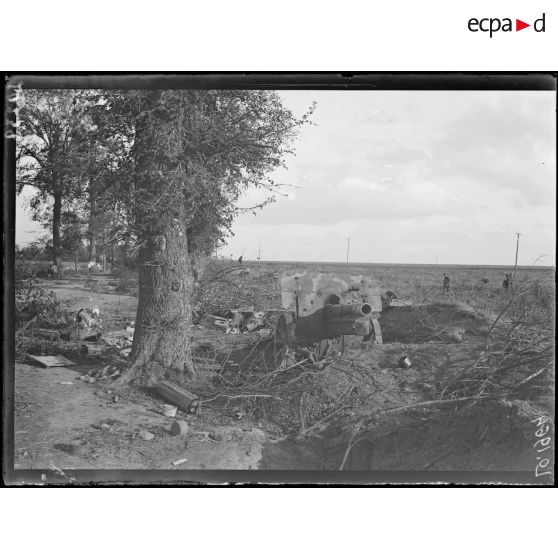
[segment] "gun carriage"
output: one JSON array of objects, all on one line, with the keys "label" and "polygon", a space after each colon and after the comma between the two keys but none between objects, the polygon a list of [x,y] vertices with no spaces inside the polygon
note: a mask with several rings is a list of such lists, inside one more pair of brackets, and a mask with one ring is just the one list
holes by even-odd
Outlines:
[{"label": "gun carriage", "polygon": [[318,361],[337,352],[342,354],[346,346],[373,342],[381,343],[381,333],[378,317],[382,309],[382,304],[380,288],[372,278],[362,275],[352,275],[341,273],[330,274],[312,271],[294,273],[283,273],[279,279],[281,294],[281,304],[284,309],[278,317],[274,338],[274,355],[276,368],[285,368],[295,363],[297,350],[312,361]]}]

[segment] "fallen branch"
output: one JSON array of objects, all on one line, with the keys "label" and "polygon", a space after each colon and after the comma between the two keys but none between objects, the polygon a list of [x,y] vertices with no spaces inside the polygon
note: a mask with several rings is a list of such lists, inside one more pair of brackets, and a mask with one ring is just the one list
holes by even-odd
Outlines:
[{"label": "fallen branch", "polygon": [[226,275],[233,272],[237,270],[243,269],[242,265],[238,266],[235,266],[227,268],[216,273],[214,277],[204,283],[197,286],[196,290],[199,290],[208,285],[212,283],[217,281]]},{"label": "fallen branch", "polygon": [[545,367],[532,374],[514,386],[513,385],[513,389],[516,389],[520,387],[528,382],[541,374],[547,370],[547,368]]},{"label": "fallen branch", "polygon": [[355,426],[355,430],[348,443],[342,462],[339,468],[340,471],[343,470],[350,452],[355,445],[361,440],[359,439],[355,441],[354,441],[357,436],[360,432],[357,426]]},{"label": "fallen branch", "polygon": [[270,398],[282,401],[282,399],[278,397],[268,394],[245,394],[237,395],[219,394],[209,399],[203,400],[202,404],[212,401],[220,397],[223,397],[231,399],[246,398]]},{"label": "fallen branch", "polygon": [[409,409],[414,408],[422,407],[433,406],[440,404],[454,403],[463,401],[467,401],[475,399],[482,399],[477,395],[473,396],[450,399],[440,400],[434,400],[412,404],[401,406],[380,410],[376,413],[379,415],[388,414]]},{"label": "fallen branch", "polygon": [[304,436],[316,428],[321,424],[342,410],[347,408],[351,405],[347,404],[340,407],[315,423],[311,426],[307,428],[302,432],[301,431],[300,436]]},{"label": "fallen branch", "polygon": [[18,328],[17,332],[23,331],[32,323],[36,322],[37,320],[38,315],[37,314],[34,316],[28,321],[19,329]]},{"label": "fallen branch", "polygon": [[[266,377],[271,376],[280,372],[285,372],[297,367],[303,364],[309,360],[307,358],[300,361],[298,361],[291,365],[285,368],[278,368],[272,371],[260,376],[260,380]],[[262,382],[257,382],[260,383]]]}]

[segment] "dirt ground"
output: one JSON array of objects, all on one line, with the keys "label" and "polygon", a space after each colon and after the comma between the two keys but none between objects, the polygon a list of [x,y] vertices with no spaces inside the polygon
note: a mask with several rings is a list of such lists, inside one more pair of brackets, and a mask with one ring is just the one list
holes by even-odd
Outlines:
[{"label": "dirt ground", "polygon": [[[264,433],[256,423],[230,420],[226,415],[215,415],[208,409],[195,416],[177,413],[176,419],[186,419],[190,426],[188,437],[171,437],[170,426],[174,419],[163,416],[161,400],[154,398],[148,391],[137,388],[114,389],[109,379],[91,384],[81,380],[90,370],[101,367],[104,363],[89,359],[71,368],[57,367],[46,368],[16,362],[15,393],[15,468],[48,468],[53,465],[62,469],[96,468],[103,469],[158,469],[171,468],[194,469],[255,469],[261,458],[262,442],[273,439],[273,435]],[[110,280],[98,275],[94,279],[54,281],[48,285],[71,311],[98,306],[106,324],[117,318],[135,319],[137,297],[110,292]],[[70,441],[78,438],[88,443],[91,451],[87,456],[80,457],[70,454]],[[147,430],[156,436],[147,442],[139,436],[140,430]],[[185,458],[186,462],[176,465],[171,462]]]},{"label": "dirt ground", "polygon": [[[163,416],[161,401],[137,390],[117,390],[101,383],[90,384],[79,380],[80,365],[71,369],[59,367],[46,369],[18,363],[16,379],[15,468],[49,468],[53,466],[63,469],[97,468],[104,469],[162,469],[174,467],[185,469],[254,469],[261,457],[261,443],[269,437],[259,428],[244,424],[231,424],[205,411],[199,416],[177,414],[177,419],[186,419],[190,426],[189,435],[173,437],[169,432],[173,419]],[[70,454],[70,441],[77,438],[89,443],[90,455],[81,457]],[[156,436],[147,442],[139,436],[140,430],[147,430]],[[175,466],[171,462],[184,458],[188,461]]]},{"label": "dirt ground", "polygon": [[[64,469],[259,469],[342,470],[531,471],[536,464],[532,417],[547,412],[534,406],[522,408],[487,402],[458,410],[450,407],[434,413],[428,406],[393,415],[390,410],[432,400],[432,390],[455,369],[469,364],[483,344],[488,323],[481,313],[464,303],[450,306],[440,303],[417,313],[405,306],[390,308],[380,319],[385,343],[365,350],[347,349],[347,355],[359,370],[359,378],[348,379],[337,372],[343,360],[331,366],[321,377],[324,390],[343,392],[347,381],[367,392],[356,409],[344,409],[304,438],[282,428],[272,417],[244,414],[235,401],[219,399],[203,406],[198,415],[177,414],[177,418],[189,422],[188,436],[172,436],[169,429],[173,419],[162,415],[162,402],[147,389],[135,386],[117,387],[108,378],[89,383],[87,374],[106,362],[89,357],[70,367],[41,368],[22,361],[16,363],[15,390],[15,469],[59,468]],[[113,278],[99,276],[92,278],[51,281],[48,285],[71,311],[98,305],[106,322],[135,318],[137,297],[116,292]],[[193,333],[198,343],[231,344],[234,338],[197,325]],[[86,443],[85,456],[72,455],[70,443],[77,438]],[[364,429],[355,430],[355,413],[371,417]],[[405,355],[413,361],[411,369],[402,369],[397,362]],[[151,441],[141,438],[142,430],[155,435]]]}]

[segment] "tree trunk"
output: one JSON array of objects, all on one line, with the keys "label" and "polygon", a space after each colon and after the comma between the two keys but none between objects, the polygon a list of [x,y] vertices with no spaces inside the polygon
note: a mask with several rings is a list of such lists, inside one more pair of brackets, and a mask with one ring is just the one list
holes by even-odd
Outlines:
[{"label": "tree trunk", "polygon": [[163,125],[174,125],[168,111],[160,104],[162,91],[152,90],[142,96],[142,115],[136,122],[136,131],[134,145],[135,170],[134,185],[142,194],[136,201],[136,220],[142,244],[139,256],[139,298],[131,356],[134,361],[131,371],[138,375],[157,381],[163,377],[181,383],[194,378],[190,341],[192,277],[186,228],[187,216],[184,201],[179,199],[174,204],[159,212],[150,209],[152,203],[158,200],[167,187],[165,175],[172,163],[168,157],[167,147],[161,144],[159,131]]},{"label": "tree trunk", "polygon": [[62,200],[62,196],[61,192],[55,192],[54,196],[53,217],[53,261],[57,266],[61,259],[61,236],[60,232],[61,228],[61,218]]},{"label": "tree trunk", "polygon": [[193,372],[190,344],[191,304],[192,279],[185,232],[181,231],[182,227],[170,215],[162,215],[158,222],[159,228],[145,239],[146,244],[140,251],[139,296],[133,344],[131,355],[134,360],[134,368],[149,375],[153,373],[183,381],[193,378]]},{"label": "tree trunk", "polygon": [[97,204],[96,185],[92,182],[90,185],[90,208],[89,231],[90,242],[89,251],[89,261],[95,261],[96,255],[97,218]]}]

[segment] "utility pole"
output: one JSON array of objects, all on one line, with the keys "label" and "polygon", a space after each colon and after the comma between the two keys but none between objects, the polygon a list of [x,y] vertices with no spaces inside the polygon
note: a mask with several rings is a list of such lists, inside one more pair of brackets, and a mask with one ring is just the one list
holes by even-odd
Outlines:
[{"label": "utility pole", "polygon": [[517,240],[515,246],[515,270],[513,273],[513,279],[514,285],[517,280],[517,255],[519,251],[519,238],[521,235],[521,233],[515,233],[517,236]]},{"label": "utility pole", "polygon": [[348,238],[347,239],[347,247],[346,266],[346,270],[347,274],[349,270],[349,256],[350,240],[352,239]]}]

